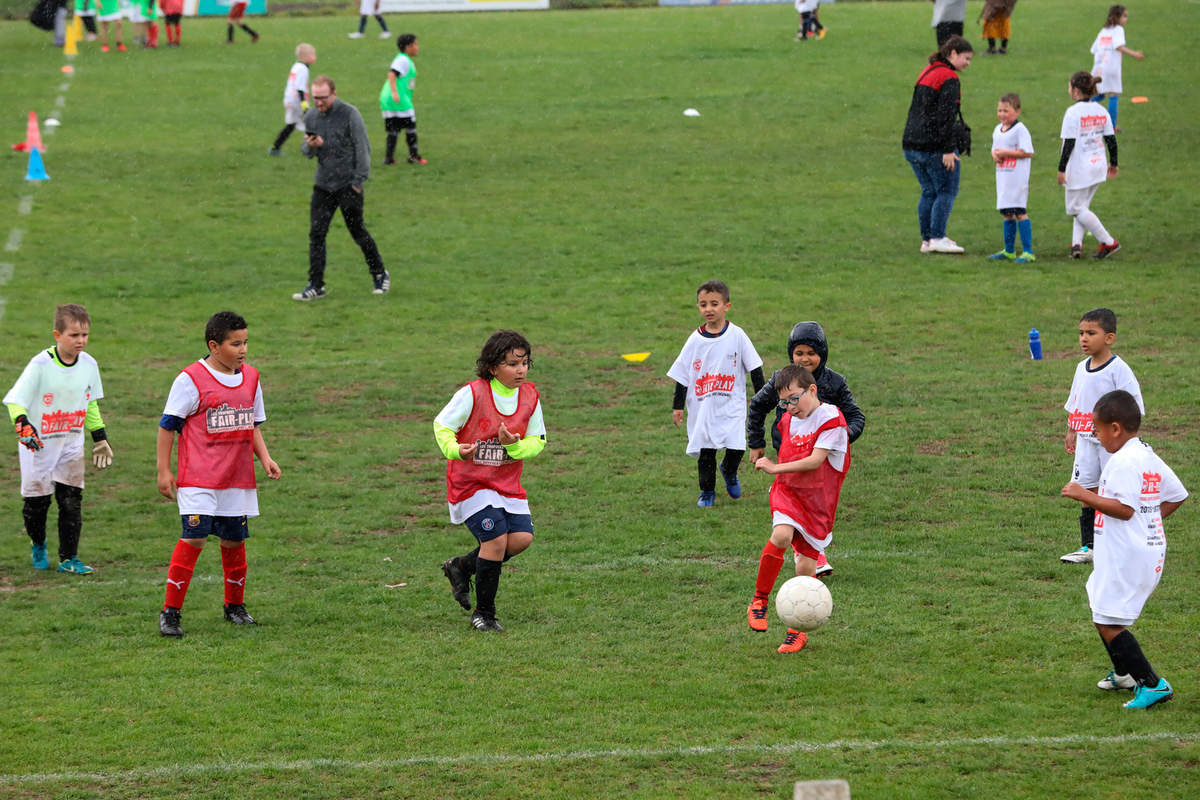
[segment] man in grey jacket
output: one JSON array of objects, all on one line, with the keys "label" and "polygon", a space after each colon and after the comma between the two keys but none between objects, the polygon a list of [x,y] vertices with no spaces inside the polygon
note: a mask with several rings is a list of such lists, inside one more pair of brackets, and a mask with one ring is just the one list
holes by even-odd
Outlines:
[{"label": "man in grey jacket", "polygon": [[390,289],[390,279],[375,242],[363,224],[364,186],[370,171],[370,143],[362,116],[355,107],[338,99],[333,79],[323,75],[312,80],[311,97],[315,107],[307,112],[304,119],[306,133],[301,152],[308,158],[316,157],[318,161],[310,207],[309,262],[309,282],[305,289],[292,295],[294,300],[309,301],[325,297],[324,276],[326,260],[325,239],[335,210],[340,209],[348,231],[363,252],[373,283],[373,294],[384,294]]}]

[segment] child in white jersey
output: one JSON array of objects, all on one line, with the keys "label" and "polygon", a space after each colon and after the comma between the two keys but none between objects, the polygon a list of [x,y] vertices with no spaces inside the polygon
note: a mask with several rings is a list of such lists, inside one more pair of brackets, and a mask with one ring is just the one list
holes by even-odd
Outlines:
[{"label": "child in white jersey", "polygon": [[1099,397],[1092,415],[1093,431],[1111,457],[1103,471],[1098,492],[1089,491],[1076,482],[1066,483],[1060,494],[1096,508],[1096,552],[1093,571],[1086,584],[1093,620],[1111,659],[1113,669],[1097,685],[1104,690],[1134,689],[1134,698],[1125,704],[1125,708],[1146,708],[1173,698],[1173,689],[1167,681],[1156,674],[1128,627],[1134,624],[1161,578],[1166,552],[1166,540],[1163,523],[1189,495],[1173,471],[1138,436],[1141,419],[1140,402],[1129,392],[1116,390]]},{"label": "child in white jersey", "polygon": [[381,0],[360,0],[360,20],[358,30],[347,35],[352,39],[364,39],[369,17],[373,16],[380,26],[381,30],[378,36],[381,39],[388,39],[391,35],[381,11]]},{"label": "child in white jersey", "polygon": [[[1027,128],[1018,118],[1022,109],[1019,94],[1009,93],[1000,97],[997,108],[998,123],[993,132],[991,153],[996,169],[997,208],[1003,216],[1002,230],[1004,249],[988,257],[993,260],[1009,260],[1021,263],[1036,261],[1032,243],[1032,227],[1026,210],[1031,166],[1030,161],[1034,153],[1031,136]],[[1021,236],[1023,251],[1019,257],[1015,251],[1016,237],[1019,230]]]},{"label": "child in white jersey", "polygon": [[486,632],[504,632],[503,626],[497,621],[495,603],[503,563],[525,550],[532,543],[534,532],[527,496],[520,482],[523,462],[538,455],[545,447],[545,427],[537,387],[526,379],[532,363],[531,345],[523,335],[511,330],[500,330],[487,339],[476,362],[477,379],[459,389],[434,420],[434,435],[446,462],[447,501],[452,524],[465,524],[480,544],[470,552],[443,562],[442,569],[451,585],[453,596],[464,609],[471,610],[470,581],[474,575],[476,600],[470,623],[474,629]]},{"label": "child in white jersey", "polygon": [[282,155],[282,147],[293,130],[299,129],[302,135],[305,131],[303,117],[309,106],[308,97],[311,91],[310,82],[310,67],[317,59],[314,46],[307,43],[301,43],[296,47],[295,54],[296,61],[290,68],[284,91],[283,102],[285,113],[285,125],[268,151],[268,155],[277,156]]},{"label": "child in white jersey", "polygon": [[721,469],[729,496],[736,499],[742,494],[737,472],[746,448],[746,411],[745,376],[749,373],[756,393],[763,385],[762,361],[744,330],[725,319],[731,305],[729,288],[725,283],[715,280],[703,283],[697,290],[697,307],[706,322],[690,335],[668,373],[675,382],[672,417],[676,427],[680,426],[686,405],[688,442],[686,451],[689,456],[697,457],[700,493],[697,504],[700,508],[712,508],[715,500],[716,450],[725,448]]},{"label": "child in white jersey", "polygon": [[[783,564],[786,547],[791,546],[794,551],[797,575],[814,577],[820,556],[830,544],[841,487],[850,465],[849,434],[845,418],[837,407],[820,401],[816,379],[802,366],[791,364],[782,368],[773,378],[784,413],[778,423],[781,439],[777,464],[764,456],[754,464],[757,469],[776,476],[770,491],[770,508],[773,516],[771,536],[761,551],[754,596],[747,610],[748,625],[754,631],[765,632],[768,627],[766,616],[768,599]],[[777,652],[784,653],[799,652],[807,643],[807,634],[790,628]]]},{"label": "child in white jersey", "polygon": [[85,468],[83,432],[90,431],[93,442],[93,463],[100,469],[112,464],[113,456],[97,403],[104,395],[96,360],[85,352],[90,330],[90,317],[83,305],[69,304],[57,307],[53,333],[56,345],[35,355],[3,399],[17,432],[25,530],[32,541],[31,554],[33,568],[44,570],[50,568],[46,545],[46,523],[52,496],[58,504],[59,572],[82,575],[95,571],[77,558],[82,525],[82,496]]},{"label": "child in white jersey", "polygon": [[819,21],[818,17],[820,0],[795,0],[794,6],[799,16],[799,25],[794,41],[804,41],[809,38],[824,39],[826,34],[825,28]]},{"label": "child in white jersey", "polygon": [[[1085,312],[1079,324],[1080,348],[1087,357],[1077,365],[1065,409],[1068,413],[1068,427],[1064,443],[1066,452],[1074,455],[1072,480],[1087,489],[1094,490],[1099,485],[1100,475],[1108,459],[1108,454],[1093,432],[1092,415],[1097,399],[1109,392],[1120,388],[1135,397],[1142,414],[1144,410],[1139,384],[1131,369],[1122,359],[1110,351],[1116,337],[1117,321],[1115,313],[1104,307]],[[1081,548],[1060,557],[1064,563],[1087,563],[1093,561],[1094,509],[1085,504],[1080,515]]]},{"label": "child in white jersey", "polygon": [[[1073,218],[1072,242],[1069,256],[1077,259],[1081,257],[1084,232],[1089,232],[1101,243],[1093,258],[1104,259],[1120,250],[1121,244],[1110,235],[1095,213],[1091,211],[1090,204],[1100,184],[1109,178],[1115,178],[1118,172],[1116,139],[1111,119],[1102,106],[1088,99],[1094,95],[1098,81],[1088,72],[1080,71],[1073,74],[1069,82],[1069,94],[1074,103],[1064,115],[1061,129],[1062,147],[1057,177],[1058,184],[1064,186],[1066,213]],[[1107,167],[1104,158],[1105,148],[1108,155]]]},{"label": "child in white jersey", "polygon": [[1094,59],[1092,74],[1103,82],[1101,88],[1107,97],[1107,109],[1116,132],[1121,132],[1117,125],[1118,113],[1118,99],[1123,90],[1122,71],[1122,55],[1128,55],[1140,61],[1145,57],[1143,52],[1130,49],[1126,45],[1125,27],[1129,16],[1125,6],[1117,4],[1110,7],[1104,26],[1098,34],[1090,49]]},{"label": "child in white jersey", "polygon": [[[158,620],[162,636],[182,637],[181,610],[196,563],[209,535],[218,536],[224,577],[224,618],[236,626],[257,623],[244,606],[245,579],[247,574],[245,541],[248,537],[247,518],[259,515],[253,458],[257,456],[269,478],[280,478],[280,466],[271,458],[259,427],[266,418],[258,370],[245,363],[248,338],[246,319],[233,312],[221,311],[209,318],[205,332],[208,355],[185,368],[174,380],[159,425],[156,447],[157,484],[160,495],[177,501],[183,530],[170,559],[164,605]],[[178,475],[173,474],[169,464],[178,434]]]}]

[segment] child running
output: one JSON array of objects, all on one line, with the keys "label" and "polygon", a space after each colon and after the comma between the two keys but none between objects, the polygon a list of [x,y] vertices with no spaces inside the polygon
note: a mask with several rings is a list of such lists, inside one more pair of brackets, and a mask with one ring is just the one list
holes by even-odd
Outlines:
[{"label": "child running", "polygon": [[290,68],[284,91],[283,102],[285,113],[285,125],[268,151],[269,156],[282,156],[282,147],[293,130],[299,129],[301,133],[305,133],[303,117],[309,106],[308,97],[311,92],[309,77],[311,65],[317,60],[314,46],[307,43],[301,43],[296,47],[295,54],[296,61]]},{"label": "child running", "polygon": [[1162,576],[1167,544],[1162,522],[1186,500],[1188,493],[1173,471],[1138,436],[1141,421],[1140,402],[1128,392],[1117,390],[1099,397],[1092,416],[1094,434],[1111,457],[1102,472],[1098,492],[1091,491],[1072,481],[1065,485],[1060,494],[1096,509],[1096,551],[1093,571],[1086,584],[1094,623],[1107,650],[1113,669],[1096,685],[1105,691],[1134,690],[1134,697],[1123,705],[1129,709],[1144,709],[1173,698],[1173,687],[1154,671],[1129,627],[1135,623]]},{"label": "child running", "polygon": [[[991,153],[996,169],[997,208],[1003,216],[1002,232],[1004,249],[988,257],[993,260],[1009,260],[1024,264],[1035,260],[1032,242],[1032,227],[1027,212],[1027,206],[1031,161],[1034,152],[1031,136],[1027,128],[1018,118],[1021,111],[1021,102],[1018,93],[1007,93],[1000,98],[997,108],[998,123],[993,132]],[[1019,230],[1023,249],[1019,257],[1015,251],[1016,237]]]},{"label": "child running", "polygon": [[[827,367],[829,349],[827,337],[821,325],[815,321],[798,322],[791,330],[787,344],[789,361],[810,370],[816,382],[819,401],[838,407],[847,423],[849,443],[855,443],[865,427],[865,415],[855,401],[843,375]],[[764,425],[767,414],[775,411],[771,434],[776,452],[780,449],[782,438],[778,425],[785,411],[779,405],[779,393],[776,387],[777,371],[751,399],[747,416],[747,439],[750,463],[756,463],[765,453]],[[823,551],[819,553],[815,575],[822,578],[832,574],[833,570]]]},{"label": "child running", "polygon": [[[1062,147],[1057,177],[1058,184],[1064,186],[1066,213],[1073,218],[1071,258],[1081,259],[1084,233],[1089,232],[1101,243],[1093,258],[1104,259],[1121,250],[1121,245],[1107,230],[1098,217],[1089,207],[1101,183],[1118,175],[1117,144],[1111,119],[1103,107],[1090,99],[1096,92],[1097,79],[1084,70],[1073,74],[1069,82],[1069,94],[1074,103],[1064,115],[1061,129]],[[1108,165],[1104,160],[1104,149],[1108,149]]]},{"label": "child running", "polygon": [[532,364],[531,346],[524,336],[512,330],[499,330],[486,341],[476,362],[477,379],[459,389],[434,420],[434,436],[447,462],[446,479],[450,522],[465,525],[480,544],[467,554],[446,560],[442,565],[454,597],[464,609],[471,610],[470,581],[474,576],[476,600],[470,623],[476,631],[504,633],[504,628],[497,619],[495,604],[503,563],[525,550],[533,542],[534,530],[528,500],[520,481],[524,461],[537,456],[545,447],[546,435],[538,389],[526,379]]},{"label": "child running", "polygon": [[721,470],[729,497],[736,499],[742,494],[737,472],[746,449],[745,422],[746,418],[745,377],[749,373],[756,393],[763,387],[762,360],[744,331],[726,319],[731,303],[729,288],[723,281],[714,280],[703,283],[697,290],[697,306],[705,322],[690,335],[668,373],[675,382],[672,417],[676,428],[681,424],[686,404],[688,441],[686,451],[689,456],[698,457],[699,493],[697,507],[711,509],[715,502],[716,454],[718,449],[725,448]]},{"label": "child running", "polygon": [[381,11],[381,0],[360,0],[360,18],[358,30],[348,35],[350,39],[364,39],[369,17],[373,16],[380,26],[381,30],[379,34],[379,39],[388,39],[391,35]]},{"label": "child running", "polygon": [[[1115,313],[1105,307],[1085,312],[1079,323],[1080,348],[1086,357],[1077,365],[1065,409],[1068,413],[1068,429],[1064,441],[1066,452],[1073,455],[1072,481],[1091,491],[1099,485],[1101,473],[1108,460],[1108,454],[1093,432],[1093,412],[1098,399],[1110,391],[1122,390],[1136,398],[1140,413],[1145,414],[1139,383],[1124,359],[1112,353],[1111,348],[1116,339],[1117,321]],[[1095,509],[1084,504],[1080,516],[1081,545],[1078,549],[1062,556],[1060,560],[1065,563],[1090,563],[1093,559]]]},{"label": "child running", "polygon": [[[815,379],[806,368],[791,363],[781,369],[773,379],[780,398],[780,406],[787,409],[778,424],[782,440],[777,464],[764,456],[756,461],[755,468],[776,476],[770,491],[770,507],[773,517],[772,532],[761,553],[754,596],[747,610],[749,627],[754,631],[765,632],[768,628],[766,615],[769,597],[784,562],[785,549],[790,545],[794,549],[797,575],[814,576],[818,558],[831,542],[840,490],[851,461],[846,420],[836,406],[820,402]],[[784,653],[799,652],[807,642],[807,634],[790,628],[777,652]]]},{"label": "child running", "polygon": [[[257,624],[243,604],[247,569],[245,540],[249,537],[247,519],[258,515],[254,459],[256,455],[270,479],[280,478],[280,467],[271,457],[259,427],[266,417],[258,370],[245,363],[248,335],[246,319],[232,311],[215,313],[206,324],[205,337],[208,355],[185,368],[173,382],[159,426],[156,449],[158,490],[163,496],[177,501],[183,531],[170,559],[164,605],[158,620],[161,636],[182,637],[181,611],[197,561],[209,535],[218,536],[224,577],[224,618],[234,625]],[[179,444],[177,476],[171,472],[170,463],[177,435]]]},{"label": "child running", "polygon": [[83,305],[69,304],[57,307],[54,320],[54,346],[35,355],[3,399],[17,433],[24,525],[31,542],[32,567],[43,571],[49,568],[46,541],[46,523],[52,496],[58,505],[58,572],[79,575],[91,574],[95,570],[77,558],[82,526],[82,497],[85,469],[83,432],[90,431],[93,442],[92,461],[98,469],[110,466],[114,457],[97,404],[104,396],[97,361],[84,351],[89,339],[91,319]]},{"label": "child running", "polygon": [[416,35],[407,32],[397,38],[398,52],[391,63],[386,80],[380,91],[379,100],[382,113],[385,120],[386,140],[385,166],[397,163],[394,157],[399,131],[404,130],[409,154],[408,163],[424,165],[428,162],[420,156],[417,145],[418,139],[413,98],[417,74],[417,69],[413,59],[417,56],[419,48]]},{"label": "child running", "polygon": [[1125,6],[1117,4],[1110,7],[1104,26],[1098,34],[1090,49],[1094,59],[1092,73],[1098,80],[1102,80],[1102,89],[1107,98],[1107,109],[1116,133],[1122,130],[1117,126],[1118,112],[1118,99],[1123,90],[1122,77],[1122,67],[1123,55],[1128,55],[1138,60],[1144,59],[1144,53],[1127,47],[1124,27],[1127,23],[1129,15]]}]

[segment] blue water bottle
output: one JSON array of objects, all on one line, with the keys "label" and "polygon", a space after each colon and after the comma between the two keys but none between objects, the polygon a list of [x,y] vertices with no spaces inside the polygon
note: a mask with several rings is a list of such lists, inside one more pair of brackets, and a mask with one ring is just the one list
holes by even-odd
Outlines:
[{"label": "blue water bottle", "polygon": [[1042,360],[1042,348],[1040,340],[1039,331],[1035,328],[1029,332],[1029,349],[1032,360]]}]

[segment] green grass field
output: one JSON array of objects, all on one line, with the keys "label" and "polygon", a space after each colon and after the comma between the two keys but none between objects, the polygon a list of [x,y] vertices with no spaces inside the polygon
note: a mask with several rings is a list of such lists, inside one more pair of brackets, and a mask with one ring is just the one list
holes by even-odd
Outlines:
[{"label": "green grass field", "polygon": [[[1057,497],[1071,465],[1060,444],[1081,312],[1105,304],[1121,315],[1117,348],[1139,376],[1149,411],[1143,432],[1191,489],[1200,488],[1197,368],[1197,108],[1194,42],[1200,4],[1150,0],[1133,7],[1128,40],[1148,57],[1126,67],[1127,91],[1151,102],[1121,105],[1120,171],[1092,206],[1126,248],[1109,262],[1068,260],[1070,226],[1054,176],[1069,73],[1086,67],[1105,4],[1066,0],[1017,6],[1010,56],[977,59],[964,75],[964,114],[977,135],[949,230],[968,256],[920,256],[915,214],[918,188],[899,146],[912,83],[933,46],[929,3],[839,3],[822,9],[829,38],[799,46],[791,6],[394,16],[390,25],[421,35],[417,94],[424,168],[381,167],[384,137],[375,99],[393,52],[388,42],[346,40],[351,18],[261,19],[261,42],[225,47],[223,22],[185,20],[183,48],[103,56],[85,44],[66,79],[63,56],[25,22],[0,23],[5,145],[22,140],[28,110],[63,122],[46,140],[48,183],[25,182],[26,157],[3,148],[0,190],[0,299],[0,382],[5,390],[49,336],[55,303],[87,304],[116,465],[88,476],[82,556],[98,570],[86,579],[31,570],[14,457],[0,461],[0,798],[789,798],[795,780],[846,777],[856,798],[1188,798],[1200,796],[1199,515],[1191,502],[1170,519],[1167,570],[1135,633],[1178,697],[1153,713],[1131,713],[1094,685],[1110,668],[1086,607],[1086,570],[1057,560],[1077,543],[1077,505]],[[764,636],[746,630],[745,611],[769,521],[766,477],[743,469],[744,498],[697,510],[695,466],[670,418],[669,365],[697,319],[694,287],[713,276],[731,283],[736,321],[776,369],[795,321],[818,319],[868,421],[842,499],[831,562],[835,616],[797,657],[778,656],[779,622]],[[154,432],[172,378],[203,351],[203,321],[228,307],[250,320],[250,360],[262,371],[269,419],[263,430],[284,478],[260,487],[261,517],[251,522],[247,603],[260,626],[235,630],[221,619],[221,575],[215,543],[202,555],[184,610],[184,640],[162,640],[155,627],[179,517],[154,488]],[[471,540],[446,518],[442,464],[430,421],[471,370],[481,343],[498,327],[517,327],[532,339],[550,444],[524,471],[538,534],[533,548],[506,567],[498,603],[505,636],[473,636],[438,567]],[[280,96],[294,45],[309,40],[343,98],[363,110],[376,149],[366,217],[393,277],[391,294],[373,297],[361,256],[338,220],[329,234],[328,299],[300,305],[289,298],[305,284],[311,161],[264,155],[282,122]],[[1039,261],[998,267],[982,257],[1001,245],[988,145],[998,96],[1017,90],[1037,149],[1029,204]],[[1041,330],[1047,358],[1032,363],[1024,346],[1029,328]],[[641,366],[618,355],[650,350]]]}]

